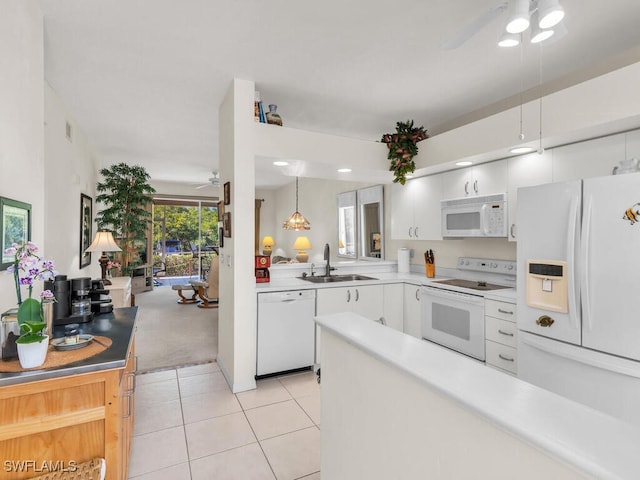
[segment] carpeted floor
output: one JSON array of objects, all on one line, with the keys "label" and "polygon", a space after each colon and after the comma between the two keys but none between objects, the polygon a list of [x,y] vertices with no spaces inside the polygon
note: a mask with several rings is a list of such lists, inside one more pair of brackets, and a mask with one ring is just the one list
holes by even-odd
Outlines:
[{"label": "carpeted floor", "polygon": [[137,325],[136,342],[136,354],[138,358],[138,372],[147,372],[215,361],[218,350],[218,308],[210,309],[198,308],[196,304],[182,305],[177,303],[178,297],[177,292],[171,289],[170,285],[154,287],[153,291],[141,293],[135,296],[136,305],[140,307]]}]

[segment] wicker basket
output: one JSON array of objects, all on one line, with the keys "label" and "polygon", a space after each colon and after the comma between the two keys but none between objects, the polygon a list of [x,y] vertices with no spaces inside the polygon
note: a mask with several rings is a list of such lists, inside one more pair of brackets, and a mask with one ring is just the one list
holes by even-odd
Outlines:
[{"label": "wicker basket", "polygon": [[61,471],[51,472],[41,476],[35,477],[29,480],[103,480],[105,470],[103,466],[104,464],[104,459],[100,458],[91,459],[93,460],[76,465],[74,471]]}]

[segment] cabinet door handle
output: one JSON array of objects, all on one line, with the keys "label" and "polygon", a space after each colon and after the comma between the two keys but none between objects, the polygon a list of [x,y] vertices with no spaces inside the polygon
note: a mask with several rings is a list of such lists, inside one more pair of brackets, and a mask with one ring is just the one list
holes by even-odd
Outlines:
[{"label": "cabinet door handle", "polygon": [[421,289],[417,288],[415,294],[416,300],[419,301],[420,301],[420,290]]},{"label": "cabinet door handle", "polygon": [[356,287],[355,292],[356,292],[356,296],[355,300],[356,302],[359,301],[359,291]]},{"label": "cabinet door handle", "polygon": [[381,316],[378,321],[378,323],[379,323],[386,326],[386,322],[384,317],[382,316]]},{"label": "cabinet door handle", "polygon": [[505,314],[513,315],[515,313],[512,311],[508,311],[498,308],[498,312]]},{"label": "cabinet door handle", "polygon": [[127,397],[127,414],[122,416],[121,418],[125,419],[131,417],[132,411],[132,399],[133,393],[129,392],[123,395],[123,396]]},{"label": "cabinet door handle", "polygon": [[347,290],[347,302],[348,304],[351,300],[351,294],[350,290]]},{"label": "cabinet door handle", "polygon": [[467,182],[469,181],[465,182],[465,188],[464,186],[465,194],[466,195],[468,195],[469,191],[468,190],[469,182]]},{"label": "cabinet door handle", "polygon": [[503,335],[513,337],[514,335],[513,333],[502,331],[504,330],[498,329],[498,333],[502,334]]},{"label": "cabinet door handle", "polygon": [[512,358],[501,355],[503,354],[498,354],[499,358],[506,361],[514,362],[515,360]]},{"label": "cabinet door handle", "polygon": [[477,193],[478,193],[478,182],[476,179],[474,182],[474,192]]},{"label": "cabinet door handle", "polygon": [[511,238],[516,238],[515,230],[516,226],[516,225],[514,222],[510,227],[510,234]]},{"label": "cabinet door handle", "polygon": [[418,227],[414,227],[414,234],[415,238],[418,238],[419,236],[418,231]]},{"label": "cabinet door handle", "polygon": [[413,237],[412,232],[412,227],[409,227],[408,231],[408,235],[411,239],[412,235]]}]

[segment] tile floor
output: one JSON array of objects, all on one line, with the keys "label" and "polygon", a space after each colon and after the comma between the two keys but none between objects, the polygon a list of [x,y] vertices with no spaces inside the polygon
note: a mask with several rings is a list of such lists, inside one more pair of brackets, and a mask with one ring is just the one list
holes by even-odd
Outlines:
[{"label": "tile floor", "polygon": [[138,480],[263,480],[320,480],[320,387],[313,372],[305,372],[258,381],[257,390],[232,394],[216,363],[145,374],[137,376],[134,434],[128,478]]}]

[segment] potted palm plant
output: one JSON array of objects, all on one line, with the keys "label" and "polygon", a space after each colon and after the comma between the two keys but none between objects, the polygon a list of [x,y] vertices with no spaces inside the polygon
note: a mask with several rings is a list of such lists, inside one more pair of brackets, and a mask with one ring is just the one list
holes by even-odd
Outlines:
[{"label": "potted palm plant", "polygon": [[156,192],[148,183],[150,177],[144,168],[139,166],[130,166],[124,163],[120,163],[100,170],[103,180],[97,183],[96,189],[99,193],[95,200],[106,207],[96,214],[97,229],[111,231],[118,242],[118,246],[122,249],[121,269],[125,275],[130,275],[135,267],[141,264],[139,252],[140,247],[146,244],[146,237],[149,233],[149,226],[151,222],[150,206],[152,202],[151,194]]}]

